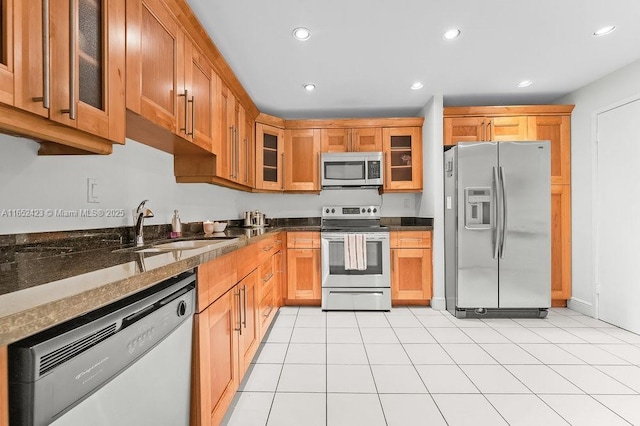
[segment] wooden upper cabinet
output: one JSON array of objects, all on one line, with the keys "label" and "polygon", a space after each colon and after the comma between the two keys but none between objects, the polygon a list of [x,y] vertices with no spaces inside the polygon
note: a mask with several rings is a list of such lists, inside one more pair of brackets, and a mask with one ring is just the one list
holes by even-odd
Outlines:
[{"label": "wooden upper cabinet", "polygon": [[178,48],[183,46],[183,34],[176,21],[161,0],[132,0],[127,2],[127,108],[172,132],[176,132],[177,127],[178,63],[183,60]]},{"label": "wooden upper cabinet", "polygon": [[[49,0],[49,15],[43,15],[43,2],[14,2],[13,7],[15,106],[70,127],[119,143],[124,143],[125,99],[124,93],[125,51],[125,0],[81,0],[73,2],[61,0]],[[69,50],[70,44],[75,47]]]},{"label": "wooden upper cabinet", "polygon": [[562,115],[560,116],[528,116],[528,130],[530,138],[536,140],[549,140],[551,145],[551,184],[571,184],[571,156],[570,151],[571,147],[570,126],[570,115]]},{"label": "wooden upper cabinet", "polygon": [[0,0],[0,102],[12,105],[14,104],[14,79],[13,56],[13,18],[13,0]]},{"label": "wooden upper cabinet", "polygon": [[320,191],[319,173],[320,151],[320,130],[316,129],[304,129],[302,130],[285,130],[284,163],[284,187],[285,191]]},{"label": "wooden upper cabinet", "polygon": [[484,140],[485,125],[484,124],[484,117],[444,117],[444,145],[455,145],[460,142],[476,141],[480,141]]},{"label": "wooden upper cabinet", "polygon": [[283,170],[284,138],[284,129],[261,123],[256,123],[256,168],[255,185],[256,189],[265,190],[276,190],[281,191],[284,189],[283,184]]},{"label": "wooden upper cabinet", "polygon": [[455,145],[460,142],[479,141],[504,141],[527,140],[528,136],[528,124],[526,116],[516,116],[512,117],[444,117],[444,145]]},{"label": "wooden upper cabinet", "polygon": [[178,113],[177,121],[178,125],[178,134],[186,139],[190,140],[207,151],[213,152],[214,128],[214,110],[217,82],[211,66],[206,58],[188,37],[181,37],[184,60],[177,63],[185,68],[179,72]]},{"label": "wooden upper cabinet", "polygon": [[248,187],[254,188],[255,184],[255,138],[254,134],[255,130],[255,124],[254,119],[253,121],[245,109],[241,104],[239,107],[239,120],[238,124],[240,149],[240,165],[239,169],[240,179],[240,183]]},{"label": "wooden upper cabinet", "polygon": [[356,128],[352,129],[342,128],[335,128],[321,129],[321,152],[344,152],[357,151],[361,152],[370,151],[382,151],[382,128],[371,127],[369,128]]},{"label": "wooden upper cabinet", "polygon": [[383,128],[384,175],[384,191],[387,192],[417,191],[422,190],[423,182],[422,159],[422,129],[419,127],[400,127],[396,128]]}]

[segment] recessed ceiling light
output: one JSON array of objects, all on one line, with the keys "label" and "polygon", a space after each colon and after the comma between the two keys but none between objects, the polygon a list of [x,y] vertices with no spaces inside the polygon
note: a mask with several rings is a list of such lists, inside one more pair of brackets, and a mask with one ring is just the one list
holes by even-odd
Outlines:
[{"label": "recessed ceiling light", "polygon": [[295,39],[302,41],[308,40],[309,39],[311,35],[311,31],[308,29],[304,27],[298,27],[293,30],[292,34]]},{"label": "recessed ceiling light", "polygon": [[415,82],[409,87],[413,90],[418,90],[424,87],[422,83],[420,82]]},{"label": "recessed ceiling light", "polygon": [[608,25],[600,28],[593,33],[594,36],[601,36],[609,34],[613,32],[616,28],[616,27],[612,25]]},{"label": "recessed ceiling light", "polygon": [[302,85],[305,90],[310,92],[315,90],[316,86],[315,84],[311,83],[306,83]]},{"label": "recessed ceiling light", "polygon": [[451,40],[457,38],[461,33],[462,32],[458,29],[450,29],[443,34],[442,38],[446,40]]},{"label": "recessed ceiling light", "polygon": [[517,86],[520,88],[528,87],[529,86],[533,83],[532,80],[522,80],[524,81],[520,81]]}]

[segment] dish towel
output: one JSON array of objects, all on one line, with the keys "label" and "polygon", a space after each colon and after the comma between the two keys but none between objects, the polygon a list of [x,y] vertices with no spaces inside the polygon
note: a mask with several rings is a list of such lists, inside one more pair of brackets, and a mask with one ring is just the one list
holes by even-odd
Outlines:
[{"label": "dish towel", "polygon": [[344,239],[344,256],[345,270],[367,270],[367,265],[366,240],[366,235],[362,234],[345,234]]}]

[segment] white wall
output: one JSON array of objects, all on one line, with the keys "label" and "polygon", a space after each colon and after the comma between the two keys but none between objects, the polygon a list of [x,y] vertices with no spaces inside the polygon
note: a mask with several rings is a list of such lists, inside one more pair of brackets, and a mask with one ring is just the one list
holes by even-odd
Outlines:
[{"label": "white wall", "polygon": [[423,129],[423,162],[424,166],[423,181],[423,193],[418,195],[417,200],[418,205],[417,212],[417,217],[432,217],[434,221],[434,227],[432,244],[433,282],[433,296],[430,304],[436,309],[445,309],[444,260],[444,232],[443,183],[443,95],[435,95],[429,101],[422,111],[425,118]]},{"label": "white wall", "polygon": [[[0,135],[0,234],[5,234],[127,226],[132,225],[132,212],[143,199],[149,199],[147,206],[154,211],[155,217],[146,220],[145,224],[158,224],[169,223],[174,209],[179,209],[182,222],[239,218],[241,201],[245,195],[241,192],[207,184],[176,184],[173,174],[173,156],[130,140],[123,146],[115,146],[113,154],[106,156],[37,156],[39,145],[32,140]],[[55,209],[72,210],[93,209],[125,209],[125,218],[48,217],[40,218],[12,218],[2,214],[2,209]],[[87,202],[87,178],[97,178],[100,203],[96,204]]]},{"label": "white wall", "polygon": [[[417,194],[387,194],[380,196],[376,190],[326,190],[317,195],[291,194],[253,194],[207,184],[176,184],[173,173],[173,156],[130,140],[123,146],[114,146],[114,153],[108,156],[37,156],[38,145],[35,141],[0,134],[0,234],[7,234],[127,226],[132,225],[132,210],[144,199],[150,200],[147,206],[153,210],[155,217],[146,220],[146,224],[169,224],[174,209],[179,209],[182,222],[239,219],[242,211],[259,209],[271,217],[300,217],[319,216],[321,205],[350,203],[365,204],[382,204],[383,216],[416,216]],[[12,218],[2,209],[43,209],[72,211],[80,209],[125,209],[125,218],[49,217],[31,218]],[[87,202],[87,178],[97,178],[100,203],[96,204]]]},{"label": "white wall", "polygon": [[593,315],[595,274],[594,273],[594,229],[592,209],[595,195],[594,177],[595,157],[595,114],[608,106],[640,94],[640,61],[636,61],[556,101],[556,103],[576,104],[572,116],[572,149],[572,299],[569,306],[584,313]]}]

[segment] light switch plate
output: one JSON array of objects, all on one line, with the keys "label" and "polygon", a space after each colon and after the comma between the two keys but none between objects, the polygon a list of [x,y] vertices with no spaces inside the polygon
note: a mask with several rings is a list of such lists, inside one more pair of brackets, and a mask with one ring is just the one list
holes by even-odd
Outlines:
[{"label": "light switch plate", "polygon": [[90,203],[99,203],[98,186],[98,184],[97,179],[93,178],[88,178],[87,181],[87,202]]}]

